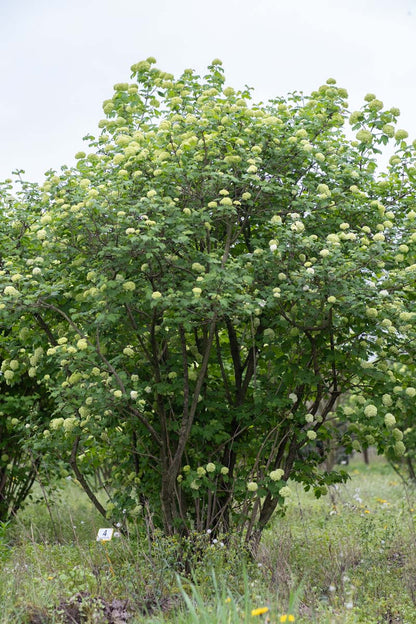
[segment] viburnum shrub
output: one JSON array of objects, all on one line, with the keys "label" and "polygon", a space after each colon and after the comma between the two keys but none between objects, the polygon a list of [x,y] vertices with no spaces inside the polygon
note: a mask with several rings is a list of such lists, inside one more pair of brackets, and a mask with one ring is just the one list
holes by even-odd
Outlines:
[{"label": "viburnum shrub", "polygon": [[51,404],[46,393],[39,392],[39,386],[24,374],[18,381],[11,382],[11,373],[17,374],[18,360],[3,360],[3,375],[0,380],[0,522],[4,522],[15,515],[29,494],[35,480],[46,466],[41,464],[41,452],[36,447],[32,447],[31,442],[33,436],[37,435],[38,429],[47,426],[50,418]]},{"label": "viburnum shrub", "polygon": [[[289,479],[297,480],[321,495],[329,484],[346,478],[346,473],[322,471],[321,463],[335,442],[350,450],[359,444],[377,443],[379,450],[405,454],[406,447],[387,415],[393,410],[383,400],[401,366],[408,366],[414,355],[415,224],[415,148],[396,127],[398,109],[387,109],[370,93],[361,111],[348,113],[346,92],[331,79],[309,96],[299,93],[256,104],[249,89],[235,90],[226,84],[220,61],[213,61],[203,79],[188,69],[178,79],[156,68],[152,58],[132,66],[132,82],[116,84],[113,97],[105,102],[99,135],[85,137],[89,147],[76,155],[77,166],[49,172],[42,187],[24,184],[18,193],[5,182],[2,193],[1,320],[10,330],[3,338],[8,361],[19,361],[19,374],[30,374],[56,405],[44,430],[34,432],[33,443],[51,456],[64,457],[101,511],[114,521],[141,512],[168,534],[207,529],[217,533],[239,528],[247,540],[257,539],[275,510],[282,510],[291,493]],[[396,148],[385,173],[378,171],[377,158],[381,147],[389,142]],[[98,502],[90,477],[99,472],[109,495],[107,507]],[[6,363],[2,371],[7,385],[16,383]],[[35,365],[30,361],[35,347],[43,350]],[[354,138],[344,128],[352,123]]]}]

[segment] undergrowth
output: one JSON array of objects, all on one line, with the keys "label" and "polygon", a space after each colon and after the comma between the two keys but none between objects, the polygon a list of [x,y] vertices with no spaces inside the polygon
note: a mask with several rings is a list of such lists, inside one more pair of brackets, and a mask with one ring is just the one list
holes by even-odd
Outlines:
[{"label": "undergrowth", "polygon": [[368,624],[410,624],[416,621],[416,493],[405,487],[388,465],[375,457],[368,466],[356,459],[349,468],[351,479],[347,484],[332,487],[327,497],[317,500],[292,484],[294,494],[284,518],[277,518],[265,533],[256,553],[243,548],[236,535],[213,539],[210,534],[195,534],[186,539],[168,538],[157,532],[147,535],[143,521],[129,527],[128,533],[104,543],[96,541],[96,533],[106,522],[93,510],[75,483],[68,483],[49,500],[49,510],[42,500],[31,503],[11,522],[0,525],[0,624],[21,623],[29,624],[79,622],[87,624],[194,623],[286,622],[328,624],[348,624],[364,622]]}]

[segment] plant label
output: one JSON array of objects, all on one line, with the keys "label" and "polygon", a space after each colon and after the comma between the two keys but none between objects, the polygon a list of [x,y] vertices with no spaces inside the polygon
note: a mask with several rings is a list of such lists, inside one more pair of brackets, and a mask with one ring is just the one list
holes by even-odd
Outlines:
[{"label": "plant label", "polygon": [[96,541],[109,541],[112,539],[114,530],[113,528],[99,528],[97,536]]}]

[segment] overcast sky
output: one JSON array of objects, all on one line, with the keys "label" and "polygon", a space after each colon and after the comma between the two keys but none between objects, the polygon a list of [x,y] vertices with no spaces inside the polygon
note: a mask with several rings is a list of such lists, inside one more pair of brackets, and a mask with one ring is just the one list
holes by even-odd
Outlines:
[{"label": "overcast sky", "polygon": [[129,80],[131,64],[151,56],[156,57],[160,68],[176,75],[189,66],[202,73],[213,58],[222,58],[228,83],[235,87],[253,86],[256,99],[263,100],[295,90],[310,92],[332,76],[349,91],[351,110],[359,107],[366,92],[373,92],[388,106],[398,106],[402,112],[399,127],[407,128],[412,138],[416,138],[416,0],[209,0],[0,0],[0,73],[1,77],[0,106],[0,179],[6,179],[15,168],[26,169],[26,179],[41,181],[46,170],[74,163],[73,155],[83,147],[82,137],[88,133],[96,134],[98,121],[103,117],[101,106],[103,100],[112,96],[114,83]]}]

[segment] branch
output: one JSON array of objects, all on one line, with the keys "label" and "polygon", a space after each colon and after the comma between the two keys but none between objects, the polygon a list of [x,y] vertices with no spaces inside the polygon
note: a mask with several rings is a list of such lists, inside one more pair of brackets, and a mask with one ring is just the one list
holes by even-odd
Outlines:
[{"label": "branch", "polygon": [[150,423],[141,412],[140,412],[135,408],[129,405],[126,410],[132,415],[138,418],[139,420],[146,428],[152,436],[155,441],[158,445],[161,445],[162,440],[157,432]]},{"label": "branch", "polygon": [[337,372],[335,362],[335,352],[334,339],[332,323],[332,309],[331,307],[329,316],[330,336],[330,340],[331,352],[333,356],[332,367],[334,392],[338,392],[337,377]]},{"label": "branch", "polygon": [[51,329],[50,329],[48,324],[47,324],[39,313],[35,312],[33,315],[35,319],[38,323],[41,328],[43,329],[49,340],[50,344],[51,344],[55,346],[58,344],[57,341],[53,335]]},{"label": "branch", "polygon": [[230,350],[233,362],[235,377],[236,390],[237,400],[238,401],[240,397],[241,386],[242,382],[242,368],[239,347],[236,332],[231,322],[230,318],[226,315],[225,319],[229,340]]},{"label": "branch", "polygon": [[229,387],[229,383],[225,369],[221,353],[221,348],[219,338],[218,331],[216,328],[215,334],[216,342],[217,360],[220,368],[221,374],[223,381],[225,392],[227,399],[231,406],[233,402]]},{"label": "branch", "polygon": [[179,468],[182,456],[186,446],[198,404],[198,400],[205,377],[214,339],[218,313],[215,312],[209,328],[209,332],[205,347],[205,351],[200,368],[193,395],[192,402],[187,415],[183,415],[179,436],[179,440],[171,466],[172,474],[172,479],[176,478],[176,473]]},{"label": "branch", "polygon": [[79,434],[75,439],[72,449],[70,459],[70,464],[79,482],[97,510],[98,510],[103,517],[107,519],[106,511],[92,491],[88,483],[82,473],[81,473],[77,464],[77,455],[80,439]]},{"label": "branch", "polygon": [[188,360],[186,346],[186,340],[184,328],[181,323],[179,326],[179,334],[181,345],[182,352],[183,372],[184,379],[183,388],[184,395],[183,408],[183,413],[186,418],[189,412],[189,383],[188,364]]}]

